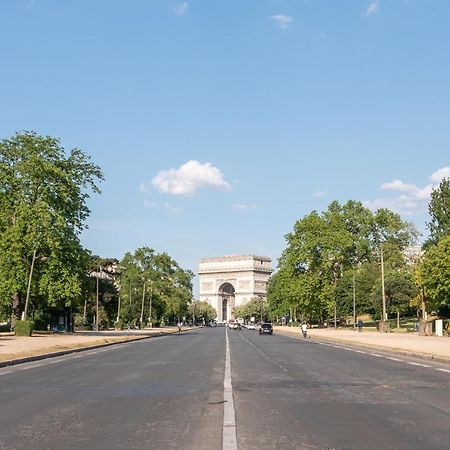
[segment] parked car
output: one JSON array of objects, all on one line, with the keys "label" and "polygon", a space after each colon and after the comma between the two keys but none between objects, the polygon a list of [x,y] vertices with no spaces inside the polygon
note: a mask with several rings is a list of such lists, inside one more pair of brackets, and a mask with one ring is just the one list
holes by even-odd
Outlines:
[{"label": "parked car", "polygon": [[247,329],[250,330],[256,330],[256,327],[254,323],[251,323],[247,325]]},{"label": "parked car", "polygon": [[260,325],[259,332],[260,335],[264,334],[268,334],[272,335],[273,333],[273,328],[271,323],[263,323]]}]

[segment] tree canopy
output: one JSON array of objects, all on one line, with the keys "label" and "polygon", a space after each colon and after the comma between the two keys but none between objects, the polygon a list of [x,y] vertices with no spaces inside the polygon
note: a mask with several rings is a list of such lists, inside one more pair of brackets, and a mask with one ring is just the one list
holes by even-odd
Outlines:
[{"label": "tree canopy", "polygon": [[[287,246],[279,260],[277,272],[272,276],[268,286],[268,298],[273,313],[285,314],[290,308],[294,308],[308,319],[323,320],[346,298],[347,306],[341,307],[342,313],[348,309],[349,287],[348,277],[356,270],[360,270],[366,264],[373,264],[379,262],[381,245],[388,264],[394,265],[403,261],[402,250],[416,238],[417,233],[412,225],[401,220],[400,216],[386,209],[380,209],[373,213],[359,202],[349,201],[343,205],[334,200],[322,214],[313,211],[295,223],[293,231],[286,235]],[[342,291],[346,285],[346,295]]]},{"label": "tree canopy", "polygon": [[88,253],[80,243],[79,234],[86,226],[85,222],[90,212],[87,203],[90,193],[100,193],[97,184],[103,177],[100,168],[91,162],[89,156],[79,149],[72,149],[67,153],[58,139],[40,136],[32,132],[22,132],[0,142],[0,301],[6,309],[11,308],[14,297],[16,312],[23,310],[23,302],[32,265],[34,265],[33,280],[31,287],[31,296],[34,309],[43,304],[59,307],[72,305],[81,299],[83,282],[89,260]]},{"label": "tree canopy", "polygon": [[[184,270],[166,253],[158,253],[150,247],[143,247],[136,250],[133,254],[128,252],[119,263],[118,269],[121,273],[121,289],[122,307],[121,316],[128,321],[136,322],[140,316],[142,309],[142,300],[144,304],[145,317],[152,323],[163,321],[178,322],[182,316],[187,314],[188,305],[192,300],[192,279],[194,275],[190,270]],[[151,298],[152,318],[148,317],[150,313],[150,300]]]}]

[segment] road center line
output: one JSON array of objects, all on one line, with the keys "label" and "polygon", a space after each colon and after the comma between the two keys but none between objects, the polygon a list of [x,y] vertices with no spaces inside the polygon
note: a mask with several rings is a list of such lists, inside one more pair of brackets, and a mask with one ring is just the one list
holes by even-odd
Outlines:
[{"label": "road center line", "polygon": [[436,370],[443,372],[450,373],[450,370],[442,368],[436,368]]},{"label": "road center line", "polygon": [[225,363],[224,386],[224,405],[223,428],[222,450],[237,450],[236,422],[231,378],[231,364],[229,344],[227,327],[225,331],[226,337],[226,350]]}]

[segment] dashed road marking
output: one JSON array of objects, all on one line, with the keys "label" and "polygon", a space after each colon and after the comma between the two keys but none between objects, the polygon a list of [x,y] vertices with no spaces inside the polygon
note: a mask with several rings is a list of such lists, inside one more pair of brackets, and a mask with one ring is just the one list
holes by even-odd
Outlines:
[{"label": "dashed road marking", "polygon": [[428,368],[431,367],[431,366],[424,364],[413,362],[408,362],[407,360],[407,364],[417,366],[424,367]]},{"label": "dashed road marking", "polygon": [[443,372],[450,373],[450,370],[441,368],[436,368],[436,370]]}]

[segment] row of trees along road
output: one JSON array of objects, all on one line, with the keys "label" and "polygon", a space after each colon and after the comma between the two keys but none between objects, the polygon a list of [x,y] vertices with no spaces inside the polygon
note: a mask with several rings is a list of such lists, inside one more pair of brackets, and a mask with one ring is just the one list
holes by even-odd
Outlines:
[{"label": "row of trees along road", "polygon": [[[279,260],[277,272],[270,279],[268,289],[268,302],[273,315],[285,315],[288,311],[290,316],[302,320],[321,322],[332,320],[336,321],[351,314],[354,302],[357,314],[368,313],[377,318],[381,318],[380,325],[382,330],[387,327],[386,318],[389,312],[399,314],[403,310],[410,308],[410,300],[416,296],[413,269],[406,263],[403,252],[405,248],[415,241],[418,233],[413,225],[401,220],[400,216],[387,209],[379,209],[374,213],[357,201],[349,201],[342,205],[334,200],[323,213],[313,211],[295,223],[293,231],[286,235],[287,245]],[[384,302],[382,298],[382,279],[384,279]],[[380,269],[381,261],[384,269],[384,278]]]},{"label": "row of trees along road", "polygon": [[430,235],[424,246],[424,254],[416,270],[415,278],[419,291],[415,301],[416,306],[421,308],[422,312],[422,316],[426,319],[427,311],[437,312],[442,316],[450,317],[450,179],[444,178],[441,182],[438,188],[434,189],[431,195],[430,203],[428,208],[431,220],[427,225]]},{"label": "row of trees along road", "polygon": [[[122,260],[99,258],[81,245],[80,234],[86,227],[86,220],[90,212],[86,202],[92,193],[100,193],[98,183],[104,179],[101,169],[90,161],[90,156],[77,148],[67,153],[56,138],[40,136],[32,132],[22,132],[0,142],[0,321],[32,318],[39,328],[45,328],[55,316],[67,314],[71,323],[73,314],[81,324],[88,322],[110,327],[116,320],[136,323],[151,315],[152,321],[173,320],[180,315],[188,313],[188,303],[192,301],[192,272],[181,269],[166,253],[159,254],[147,247],[136,250],[134,254],[127,253]],[[149,309],[142,312],[142,303]],[[150,297],[153,309],[150,314]]]}]

